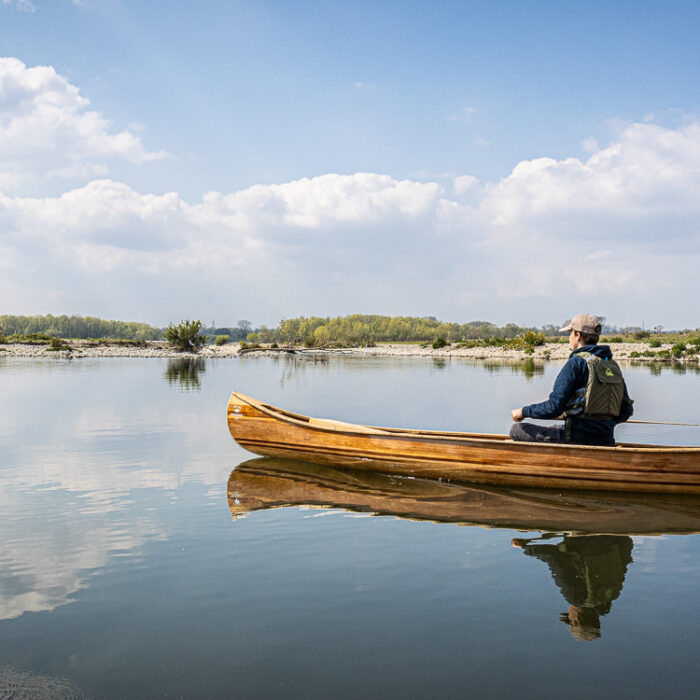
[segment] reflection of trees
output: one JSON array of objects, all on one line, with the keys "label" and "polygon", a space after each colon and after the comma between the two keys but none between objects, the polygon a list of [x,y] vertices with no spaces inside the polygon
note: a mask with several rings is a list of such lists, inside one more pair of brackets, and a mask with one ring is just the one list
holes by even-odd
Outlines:
[{"label": "reflection of trees", "polygon": [[621,593],[628,564],[632,562],[633,543],[631,537],[619,535],[565,536],[558,544],[546,544],[541,541],[557,535],[549,535],[536,540],[513,540],[513,544],[522,548],[526,555],[536,557],[547,564],[554,580],[569,605],[568,611],[559,618],[568,625],[573,636],[578,640],[589,641],[600,637],[600,616],[605,615],[610,611],[612,603]]},{"label": "reflection of trees", "polygon": [[675,374],[700,374],[700,366],[690,364],[683,362],[642,362],[633,360],[629,363],[635,367],[646,367],[652,375],[656,376],[660,375],[664,372],[672,372]]},{"label": "reflection of trees", "polygon": [[544,376],[544,366],[541,364],[536,364],[533,359],[529,358],[518,365],[514,366],[516,373],[521,373],[529,380],[536,376]]},{"label": "reflection of trees", "polygon": [[[327,371],[329,367],[329,357],[325,355],[310,353],[302,354],[285,354],[283,358],[282,374],[280,380],[280,386],[284,387],[286,383],[293,381],[299,384],[304,377],[305,371],[309,365],[317,366],[321,364]],[[275,357],[275,361],[279,361],[280,357]]]},{"label": "reflection of trees", "polygon": [[205,361],[201,358],[177,358],[168,360],[164,376],[167,381],[171,386],[177,384],[185,391],[198,391],[201,387],[201,383],[200,374],[205,371]]},{"label": "reflection of trees", "polygon": [[544,375],[545,367],[543,363],[535,362],[532,358],[528,358],[520,362],[515,362],[507,360],[493,360],[484,362],[483,365],[488,372],[493,374],[508,371],[517,374],[522,374],[528,381],[535,377]]}]

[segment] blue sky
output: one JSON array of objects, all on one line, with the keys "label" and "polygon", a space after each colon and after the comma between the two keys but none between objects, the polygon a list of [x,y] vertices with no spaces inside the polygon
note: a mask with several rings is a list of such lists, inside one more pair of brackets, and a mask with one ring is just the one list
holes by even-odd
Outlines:
[{"label": "blue sky", "polygon": [[0,0],[0,199],[0,306],[3,313],[78,313],[163,323],[187,316],[232,323],[241,318],[270,325],[295,315],[340,315],[353,312],[435,316],[456,321],[482,319],[537,324],[561,321],[582,310],[606,315],[612,323],[698,327],[696,270],[700,261],[700,51],[697,46],[700,6],[693,2],[238,2],[222,3],[37,0]]}]

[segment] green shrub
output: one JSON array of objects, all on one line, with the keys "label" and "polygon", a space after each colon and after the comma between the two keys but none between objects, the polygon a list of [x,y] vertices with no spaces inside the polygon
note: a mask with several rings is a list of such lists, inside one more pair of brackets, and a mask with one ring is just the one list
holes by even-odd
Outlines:
[{"label": "green shrub", "polygon": [[641,356],[641,355],[642,354],[637,351],[632,351],[629,356],[631,358],[637,358]]},{"label": "green shrub", "polygon": [[658,339],[652,339],[649,343],[650,348],[659,348],[662,344],[660,340]]},{"label": "green shrub", "polygon": [[643,340],[647,338],[651,335],[649,331],[643,330],[639,330],[641,331],[638,331],[633,334],[633,338],[637,340]]},{"label": "green shrub", "polygon": [[53,337],[49,339],[49,344],[48,351],[59,351],[67,349],[68,347],[61,338],[57,337]]},{"label": "green shrub", "polygon": [[200,333],[202,326],[201,321],[182,320],[179,324],[174,324],[170,323],[164,332],[164,336],[170,345],[178,350],[183,352],[187,351],[196,352],[203,346],[206,341],[206,337]]},{"label": "green shrub", "polygon": [[536,346],[543,345],[545,341],[545,337],[544,333],[532,331],[526,331],[523,337],[526,344],[532,347]]},{"label": "green shrub", "polygon": [[14,343],[40,345],[48,345],[52,337],[44,333],[19,334],[15,333],[7,338],[7,342]]},{"label": "green shrub", "polygon": [[700,335],[699,337],[691,338],[688,342],[692,345],[697,346],[695,347],[700,347]]},{"label": "green shrub", "polygon": [[686,349],[686,344],[682,342],[678,343],[675,343],[672,347],[670,352],[673,357],[681,357],[685,353]]},{"label": "green shrub", "polygon": [[272,349],[277,349],[279,347],[277,343],[275,342],[273,342],[270,347]]},{"label": "green shrub", "polygon": [[219,346],[226,344],[230,341],[230,336],[228,335],[217,335],[214,340],[214,345]]},{"label": "green shrub", "polygon": [[671,351],[667,350],[661,350],[656,353],[656,357],[663,359],[670,359],[671,357]]},{"label": "green shrub", "polygon": [[442,337],[438,337],[434,342],[433,340],[432,347],[435,349],[439,349],[444,347],[448,345],[447,341]]},{"label": "green shrub", "polygon": [[534,347],[544,344],[545,340],[545,336],[542,332],[526,331],[523,335],[519,335],[512,339],[508,345],[510,349],[522,350],[531,353]]},{"label": "green shrub", "polygon": [[620,343],[624,342],[622,337],[620,336],[613,336],[606,341],[609,343]]}]

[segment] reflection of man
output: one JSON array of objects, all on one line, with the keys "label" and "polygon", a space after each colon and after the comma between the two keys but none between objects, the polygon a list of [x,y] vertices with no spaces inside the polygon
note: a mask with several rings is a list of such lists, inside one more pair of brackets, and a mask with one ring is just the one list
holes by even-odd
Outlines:
[{"label": "reflection of man", "polygon": [[598,535],[590,536],[565,536],[559,544],[544,544],[535,540],[513,539],[512,544],[523,549],[528,556],[533,556],[547,563],[555,582],[570,606],[567,613],[562,614],[560,619],[569,625],[570,631],[577,640],[589,641],[600,636],[600,615],[606,615],[610,610],[612,601],[618,597],[622,589],[627,567],[632,560],[633,541],[627,536]]}]

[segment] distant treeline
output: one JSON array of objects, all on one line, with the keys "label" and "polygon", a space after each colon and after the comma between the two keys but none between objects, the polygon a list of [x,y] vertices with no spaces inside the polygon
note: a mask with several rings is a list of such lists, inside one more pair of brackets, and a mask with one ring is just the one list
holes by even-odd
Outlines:
[{"label": "distant treeline", "polygon": [[88,316],[58,316],[48,315],[26,316],[0,315],[0,335],[8,336],[17,335],[26,336],[37,333],[65,338],[107,338],[137,340],[156,340],[163,338],[161,329],[143,323],[106,320]]},{"label": "distant treeline", "polygon": [[543,331],[549,334],[557,333],[558,327],[548,326],[543,329],[524,327],[511,323],[501,327],[489,322],[475,321],[462,324],[442,322],[433,317],[395,317],[356,314],[344,317],[304,317],[282,320],[278,326],[272,329],[262,326],[254,332],[248,334],[247,338],[250,342],[303,344],[314,346],[337,343],[352,344],[364,344],[380,342],[421,341],[433,341],[439,337],[449,342],[490,338],[514,338],[528,331]]},{"label": "distant treeline", "polygon": [[244,320],[240,320],[235,327],[217,327],[213,324],[209,327],[202,327],[201,333],[208,337],[210,340],[217,337],[226,337],[231,341],[235,341],[246,340],[249,335],[253,332],[253,327],[250,321]]}]

